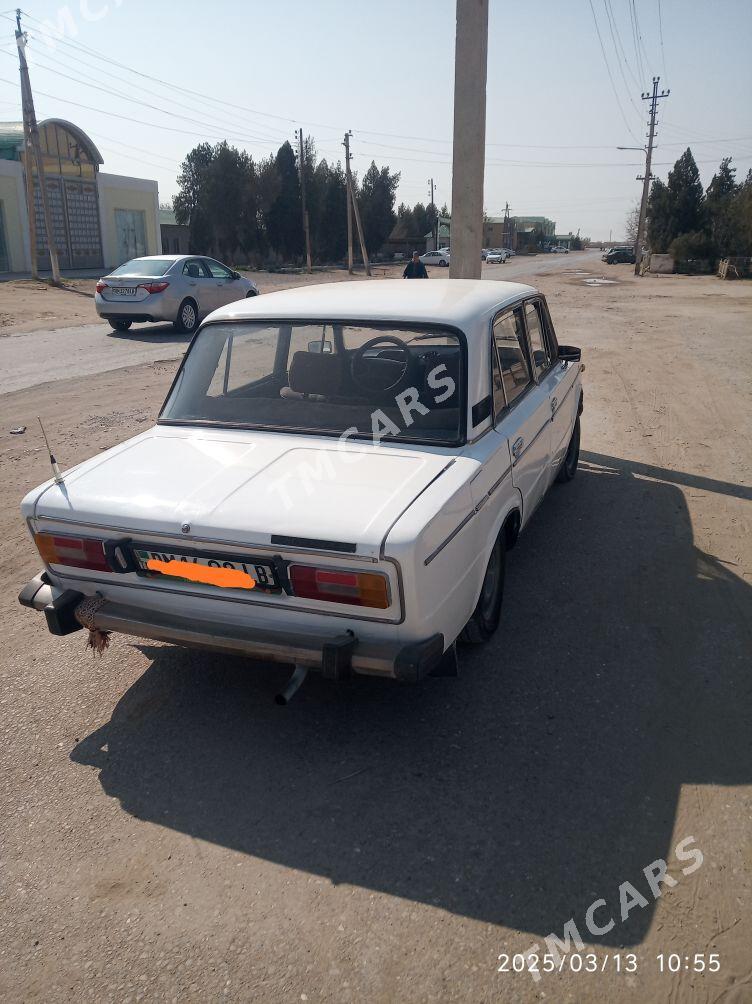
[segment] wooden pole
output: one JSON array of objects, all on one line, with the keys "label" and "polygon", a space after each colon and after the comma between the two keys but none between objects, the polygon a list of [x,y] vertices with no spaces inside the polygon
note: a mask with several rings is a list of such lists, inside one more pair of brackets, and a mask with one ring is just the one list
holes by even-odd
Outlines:
[{"label": "wooden pole", "polygon": [[352,205],[350,191],[350,169],[349,164],[350,160],[349,143],[350,132],[347,132],[344,138],[345,156],[346,190],[347,216],[348,263],[348,272],[353,275],[353,252],[352,229]]},{"label": "wooden pole", "polygon": [[349,136],[352,134],[348,132],[345,137],[346,155],[346,173],[347,185],[349,197],[355,217],[360,247],[366,273],[370,278],[371,274],[370,264],[366,248],[361,220],[354,189],[350,165]]},{"label": "wooden pole", "polygon": [[[44,165],[38,127],[36,120],[28,68],[25,55],[26,38],[20,26],[21,9],[16,12],[17,29],[15,33],[19,55],[22,95],[25,105],[25,120],[27,121],[31,148],[37,165],[37,175],[43,212],[46,238],[49,252],[53,283],[59,286],[62,282],[55,243],[48,197],[45,180]],[[27,149],[27,173],[31,166],[28,147]]]},{"label": "wooden pole", "polygon": [[307,272],[312,274],[312,263],[310,237],[309,217],[306,205],[305,161],[304,158],[304,142],[302,129],[298,130],[299,142],[299,159],[302,209],[303,225],[305,238],[306,252]]}]

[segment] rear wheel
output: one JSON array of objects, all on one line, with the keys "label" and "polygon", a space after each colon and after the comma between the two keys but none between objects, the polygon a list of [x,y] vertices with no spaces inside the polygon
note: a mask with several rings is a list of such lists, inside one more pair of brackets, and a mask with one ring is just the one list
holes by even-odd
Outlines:
[{"label": "rear wheel", "polygon": [[197,326],[198,322],[198,309],[195,301],[186,298],[181,304],[174,325],[175,329],[179,332],[189,334],[193,332]]},{"label": "rear wheel", "polygon": [[246,298],[248,298],[255,297],[257,294],[258,296],[257,291],[252,289],[246,294]]},{"label": "rear wheel", "polygon": [[479,599],[473,614],[459,635],[459,641],[468,644],[480,644],[486,642],[496,630],[500,621],[505,573],[505,550],[504,535],[502,532],[496,540],[488,562]]},{"label": "rear wheel", "polygon": [[447,267],[448,263],[445,259],[440,259],[439,263],[438,264],[443,267]]},{"label": "rear wheel", "polygon": [[109,323],[112,328],[117,331],[125,331],[129,329],[132,325],[132,321],[128,320],[110,320]]},{"label": "rear wheel", "polygon": [[561,483],[571,481],[575,476],[577,471],[580,447],[580,421],[579,416],[576,420],[574,428],[564,460],[556,476],[556,480]]}]

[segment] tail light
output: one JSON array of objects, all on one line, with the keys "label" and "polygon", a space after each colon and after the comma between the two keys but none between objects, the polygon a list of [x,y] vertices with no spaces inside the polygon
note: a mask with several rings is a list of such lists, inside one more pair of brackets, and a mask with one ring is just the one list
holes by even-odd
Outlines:
[{"label": "tail light", "polygon": [[290,565],[289,576],[294,594],[299,597],[358,606],[385,609],[389,607],[389,587],[387,577],[379,573],[363,572],[341,572],[330,569],[301,565]]},{"label": "tail light", "polygon": [[34,535],[35,543],[43,560],[48,564],[56,564],[107,572],[111,571],[105,554],[103,541],[98,539],[67,536],[39,532]]},{"label": "tail light", "polygon": [[108,283],[101,279],[96,282],[96,293],[102,293],[104,289],[108,288]]},{"label": "tail light", "polygon": [[169,286],[169,282],[165,281],[160,282],[138,284],[143,288],[149,293],[159,293],[165,290]]}]

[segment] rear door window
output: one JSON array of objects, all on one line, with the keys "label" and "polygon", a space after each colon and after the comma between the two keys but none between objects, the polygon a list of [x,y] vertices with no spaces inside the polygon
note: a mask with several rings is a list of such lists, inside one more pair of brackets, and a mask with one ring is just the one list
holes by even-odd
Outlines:
[{"label": "rear door window", "polygon": [[516,308],[500,316],[493,324],[494,339],[503,388],[507,405],[511,405],[525,390],[531,382],[531,377],[525,344],[525,335],[522,308]]},{"label": "rear door window", "polygon": [[545,325],[541,310],[540,301],[532,301],[525,304],[525,315],[532,360],[537,380],[551,366],[552,356],[549,342],[546,336]]}]

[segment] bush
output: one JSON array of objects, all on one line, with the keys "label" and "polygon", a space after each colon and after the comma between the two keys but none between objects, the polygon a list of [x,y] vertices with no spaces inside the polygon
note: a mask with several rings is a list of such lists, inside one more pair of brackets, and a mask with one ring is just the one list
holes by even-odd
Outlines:
[{"label": "bush", "polygon": [[669,252],[677,263],[686,261],[699,260],[714,260],[716,256],[716,250],[712,240],[706,233],[699,231],[695,231],[683,234],[673,240],[669,248]]}]

